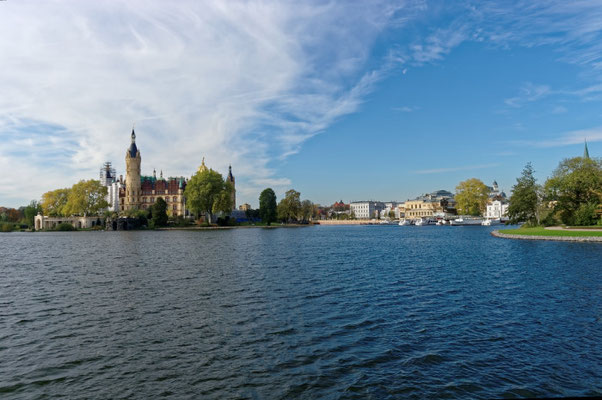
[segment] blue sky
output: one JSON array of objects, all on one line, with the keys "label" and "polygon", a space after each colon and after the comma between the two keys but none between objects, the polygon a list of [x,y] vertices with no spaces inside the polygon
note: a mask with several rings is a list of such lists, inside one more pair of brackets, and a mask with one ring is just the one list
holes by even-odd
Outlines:
[{"label": "blue sky", "polygon": [[402,200],[438,189],[454,190],[458,182],[475,176],[489,184],[495,179],[508,193],[526,162],[532,162],[542,182],[562,158],[581,155],[586,137],[592,157],[602,155],[602,1],[495,2],[365,1],[297,2],[150,2],[134,1],[94,2],[44,1],[0,1],[0,143],[0,205],[19,206],[39,197],[47,190],[70,186],[78,180],[96,178],[103,162],[109,160],[122,174],[131,125],[135,122],[144,173],[163,170],[166,175],[191,176],[205,156],[208,165],[224,173],[231,162],[237,181],[237,200],[257,206],[259,191],[271,185],[280,197],[289,187],[300,191],[303,197],[322,204],[363,199]]}]

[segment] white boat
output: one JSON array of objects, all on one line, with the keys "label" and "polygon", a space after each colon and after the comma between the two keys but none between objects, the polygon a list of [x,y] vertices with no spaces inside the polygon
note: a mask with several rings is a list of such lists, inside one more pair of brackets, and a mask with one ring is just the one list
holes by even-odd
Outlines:
[{"label": "white boat", "polygon": [[499,219],[491,219],[487,218],[481,222],[481,225],[486,226],[497,225],[501,223],[501,220]]},{"label": "white boat", "polygon": [[441,219],[437,221],[436,225],[438,226],[447,225],[448,223],[449,222],[443,219]]},{"label": "white boat", "polygon": [[415,225],[418,226],[424,226],[432,224],[433,221],[427,218],[419,218],[415,221]]},{"label": "white boat", "polygon": [[451,221],[450,220],[450,225],[457,226],[474,226],[478,225],[480,226],[482,224],[483,220],[482,218],[474,217],[460,217]]},{"label": "white boat", "polygon": [[404,219],[400,219],[399,224],[397,225],[403,226],[407,226],[411,225],[411,224],[410,220]]}]

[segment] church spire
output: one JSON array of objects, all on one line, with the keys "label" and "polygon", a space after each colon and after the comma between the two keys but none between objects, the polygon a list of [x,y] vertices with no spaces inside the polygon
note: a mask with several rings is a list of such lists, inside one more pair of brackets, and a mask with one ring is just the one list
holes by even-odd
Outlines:
[{"label": "church spire", "polygon": [[585,139],[584,152],[583,157],[587,159],[589,159],[590,158],[587,144],[587,142]]}]

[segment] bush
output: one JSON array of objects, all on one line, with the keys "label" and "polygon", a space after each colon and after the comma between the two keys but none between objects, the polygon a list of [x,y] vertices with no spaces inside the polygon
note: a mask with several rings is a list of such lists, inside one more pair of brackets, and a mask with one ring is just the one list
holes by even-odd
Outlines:
[{"label": "bush", "polygon": [[187,219],[182,216],[175,216],[169,221],[168,222],[169,225],[177,227],[183,227],[190,226],[191,224],[191,220]]},{"label": "bush", "polygon": [[9,223],[0,223],[0,232],[12,232],[14,229],[14,225]]},{"label": "bush", "polygon": [[589,204],[585,203],[581,204],[575,213],[575,225],[582,226],[587,226],[596,224],[597,220],[596,209],[597,208],[595,204]]},{"label": "bush", "polygon": [[552,211],[551,211],[546,214],[542,216],[541,223],[542,226],[554,226],[559,224],[559,222],[555,216],[554,212]]},{"label": "bush", "polygon": [[75,231],[76,229],[71,224],[67,223],[60,223],[56,228],[57,231]]}]

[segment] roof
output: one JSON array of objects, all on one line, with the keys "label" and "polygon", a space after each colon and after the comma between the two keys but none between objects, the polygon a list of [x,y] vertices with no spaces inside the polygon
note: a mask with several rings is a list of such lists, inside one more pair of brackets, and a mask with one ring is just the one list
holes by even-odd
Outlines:
[{"label": "roof", "polygon": [[135,142],[136,135],[135,134],[134,129],[132,129],[131,138],[131,144],[128,150],[129,154],[131,158],[135,158],[137,154],[138,150],[136,145]]}]

